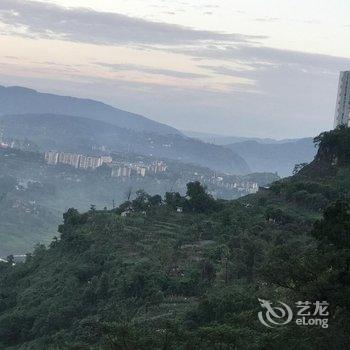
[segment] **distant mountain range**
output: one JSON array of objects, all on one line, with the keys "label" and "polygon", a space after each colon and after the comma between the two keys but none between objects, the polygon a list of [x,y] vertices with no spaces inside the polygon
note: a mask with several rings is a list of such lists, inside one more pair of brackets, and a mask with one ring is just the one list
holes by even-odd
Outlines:
[{"label": "distant mountain range", "polygon": [[295,165],[302,163],[307,163],[311,162],[317,151],[313,143],[313,138],[306,138],[297,140],[280,143],[265,144],[255,141],[248,141],[230,144],[226,146],[245,159],[253,172],[263,172],[267,169],[272,172],[276,172],[282,177],[291,175]]},{"label": "distant mountain range", "polygon": [[84,117],[106,122],[119,127],[140,131],[151,132],[155,132],[161,134],[181,134],[178,130],[169,126],[149,119],[143,116],[121,110],[100,102],[89,99],[84,99],[66,96],[62,96],[38,92],[34,90],[22,87],[8,87],[0,86],[0,115],[13,114],[39,114],[46,113]]},{"label": "distant mountain range", "polygon": [[290,139],[278,140],[267,138],[253,138],[232,136],[228,136],[184,131],[183,133],[187,135],[203,141],[218,145],[222,145],[232,150],[243,158],[248,164],[251,170],[255,172],[276,172],[282,177],[291,175],[294,168],[295,164],[308,163],[312,161],[317,151],[313,143],[313,138]]},{"label": "distant mountain range", "polygon": [[181,132],[174,128],[139,115],[124,111],[94,100],[77,98],[44,93],[21,87],[6,87],[0,86],[0,116],[6,128],[5,132],[6,136],[19,139],[27,139],[34,142],[43,150],[52,149],[70,151],[86,151],[99,146],[106,146],[114,151],[136,152],[147,156],[164,157],[208,167],[220,171],[235,174],[245,174],[250,172],[248,165],[243,159],[231,150],[184,136]]},{"label": "distant mountain range", "polygon": [[142,116],[124,111],[94,100],[85,99],[42,93],[22,87],[0,87],[0,117],[6,128],[5,132],[6,136],[22,140],[27,139],[34,142],[43,150],[49,149],[85,152],[105,145],[111,151],[134,152],[143,155],[173,159],[186,163],[192,163],[219,171],[234,174],[245,174],[251,172],[277,172],[281,176],[290,176],[296,163],[311,162],[316,152],[311,138],[279,140],[241,137],[191,132],[181,132],[174,128],[154,121]]},{"label": "distant mountain range", "polygon": [[170,134],[166,135],[153,132],[140,132],[115,126],[108,123],[81,117],[52,114],[21,114],[0,116],[0,120],[4,125],[6,137],[21,140],[27,139],[35,143],[42,150],[70,151],[87,153],[104,148],[108,150],[128,153],[132,152],[159,158],[167,158],[211,168],[215,170],[235,174],[245,174],[251,172],[245,160],[228,148],[207,143],[178,134]]},{"label": "distant mountain range", "polygon": [[270,138],[247,137],[235,136],[215,134],[210,133],[206,133],[191,131],[182,131],[182,133],[189,137],[195,138],[201,140],[205,142],[212,143],[218,145],[226,145],[234,143],[249,141],[256,141],[260,143],[272,144],[276,144],[292,142],[296,141],[298,139],[286,139],[278,140]]}]

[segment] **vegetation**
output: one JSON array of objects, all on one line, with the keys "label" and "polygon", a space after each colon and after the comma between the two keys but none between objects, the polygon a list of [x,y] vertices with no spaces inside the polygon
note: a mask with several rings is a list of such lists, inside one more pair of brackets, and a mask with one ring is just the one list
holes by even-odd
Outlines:
[{"label": "vegetation", "polygon": [[[235,201],[214,200],[199,182],[188,183],[186,196],[169,191],[164,198],[139,191],[136,198],[125,203],[115,210],[98,210],[94,207],[84,214],[70,208],[64,215],[64,223],[59,227],[60,237],[53,240],[49,247],[38,246],[33,254],[29,254],[25,263],[16,264],[0,263],[0,349],[123,349],[158,350],[267,349],[277,350],[284,349],[347,349],[349,337],[350,241],[350,163],[338,153],[339,164],[325,151],[330,135],[321,137],[319,152],[314,162],[300,170],[294,177],[276,182],[270,188]],[[267,328],[258,321],[257,315],[261,308],[257,298],[293,305],[299,301],[329,301],[329,327],[313,326],[299,326],[293,323],[278,328]],[[350,129],[331,131],[332,137],[350,137]]]},{"label": "vegetation", "polygon": [[[104,148],[112,151],[133,152],[147,156],[180,160],[184,163],[189,163],[209,167],[218,171],[239,174],[246,174],[250,172],[245,160],[229,149],[219,146],[202,142],[198,140],[182,136],[177,130],[173,129],[174,132],[166,133],[153,131],[129,129],[92,119],[84,118],[89,114],[79,117],[74,115],[40,114],[28,114],[14,115],[0,116],[0,120],[5,127],[6,136],[15,139],[23,139],[28,138],[38,145],[41,150],[57,150],[87,153],[93,149]],[[135,126],[139,125],[138,121]]]},{"label": "vegetation", "polygon": [[[11,149],[0,151],[0,257],[10,254],[23,254],[32,250],[35,244],[39,242],[47,244],[57,233],[57,227],[61,220],[63,212],[67,210],[68,206],[72,206],[81,211],[87,211],[92,203],[97,208],[112,207],[136,196],[136,191],[141,188],[154,195],[159,194],[163,195],[167,191],[172,190],[184,194],[186,190],[186,183],[202,176],[208,181],[214,177],[214,172],[209,169],[167,160],[168,172],[149,175],[143,178],[134,176],[130,178],[111,178],[111,170],[105,166],[99,168],[94,171],[87,171],[63,165],[57,166],[49,166],[44,162],[42,153],[22,151]],[[225,175],[227,182],[244,181],[256,181],[261,185],[272,182],[276,177],[272,174],[252,174],[242,177]],[[231,199],[241,196],[237,189],[229,189],[210,182],[208,190],[220,197]],[[121,159],[130,162],[142,161],[150,163],[155,159],[147,158],[133,154],[115,154],[115,159]]]}]

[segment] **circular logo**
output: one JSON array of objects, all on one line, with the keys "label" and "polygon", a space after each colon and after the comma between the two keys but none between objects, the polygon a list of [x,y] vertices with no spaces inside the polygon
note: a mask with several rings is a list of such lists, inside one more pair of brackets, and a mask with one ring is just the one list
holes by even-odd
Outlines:
[{"label": "circular logo", "polygon": [[293,318],[293,313],[290,307],[286,304],[282,302],[277,302],[281,305],[273,307],[271,302],[267,300],[258,299],[261,305],[265,310],[265,312],[261,311],[258,314],[259,321],[265,326],[271,328],[288,324]]}]

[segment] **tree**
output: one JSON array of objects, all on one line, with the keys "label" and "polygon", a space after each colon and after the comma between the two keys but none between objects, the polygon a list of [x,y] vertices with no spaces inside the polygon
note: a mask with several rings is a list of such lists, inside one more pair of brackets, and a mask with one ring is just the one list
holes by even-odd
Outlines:
[{"label": "tree", "polygon": [[201,185],[200,181],[194,181],[196,182],[191,182],[187,184],[187,197],[190,197],[187,201],[188,209],[195,212],[204,212],[214,210],[217,208],[217,204],[213,197],[208,194],[205,187]]},{"label": "tree", "polygon": [[295,175],[301,171],[306,165],[307,165],[309,164],[305,162],[305,163],[296,164],[294,167],[293,171],[293,175]]},{"label": "tree", "polygon": [[149,197],[149,202],[151,206],[160,206],[162,202],[162,197],[159,195],[156,195]]},{"label": "tree", "polygon": [[136,193],[136,197],[132,202],[132,208],[136,211],[142,211],[147,209],[149,203],[150,195],[148,194],[143,190],[138,190]]},{"label": "tree", "polygon": [[166,192],[165,197],[165,201],[167,206],[175,210],[176,210],[177,207],[181,207],[183,206],[185,202],[185,198],[182,197],[179,192]]},{"label": "tree", "polygon": [[[327,301],[329,305],[330,319],[333,326],[320,336],[317,328],[299,328],[292,336],[296,343],[299,337],[309,338],[310,345],[303,344],[305,349],[326,349],[328,344],[332,344],[331,348],[336,349],[346,348],[349,339],[350,327],[347,321],[350,317],[350,302],[348,296],[350,292],[350,208],[349,203],[342,201],[337,201],[327,208],[324,212],[323,218],[315,223],[311,235],[316,239],[305,248],[296,246],[290,243],[274,247],[267,259],[261,271],[266,280],[279,288],[283,295],[279,295],[280,299],[290,300]],[[275,339],[283,340],[283,333]]]},{"label": "tree", "polygon": [[[81,223],[81,216],[76,208],[69,208],[66,213],[63,214],[64,225],[68,225],[66,226],[73,225],[77,225]],[[59,232],[61,232],[60,229]]]},{"label": "tree", "polygon": [[187,193],[185,194],[191,198],[195,198],[204,194],[206,194],[206,187],[202,186],[200,182],[198,181],[194,181],[196,182],[191,182],[187,184]]},{"label": "tree", "polygon": [[316,222],[313,229],[312,234],[323,246],[334,246],[340,249],[350,249],[350,207],[348,203],[340,200],[330,206],[325,210],[323,219]]},{"label": "tree", "polygon": [[108,275],[104,272],[103,272],[98,283],[97,294],[98,296],[103,298],[106,297],[107,297],[109,290],[109,282]]},{"label": "tree", "polygon": [[15,260],[13,255],[8,255],[6,259],[9,264],[12,265],[15,263]]}]

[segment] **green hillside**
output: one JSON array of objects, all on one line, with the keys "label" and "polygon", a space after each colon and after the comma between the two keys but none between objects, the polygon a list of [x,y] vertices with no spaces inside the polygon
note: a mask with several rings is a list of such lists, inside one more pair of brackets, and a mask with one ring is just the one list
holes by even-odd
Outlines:
[{"label": "green hillside", "polygon": [[[40,245],[24,264],[0,263],[0,349],[160,349],[204,349],[258,349],[286,350],[299,349],[347,349],[349,344],[350,238],[350,130],[345,128],[322,134],[316,141],[319,145],[319,151],[314,161],[293,177],[276,182],[269,188],[235,201],[214,200],[198,182],[188,183],[186,198],[177,193],[167,193],[163,199],[156,195],[151,196],[141,191],[133,201],[125,203],[115,210],[91,210],[82,214],[70,208],[64,216],[64,224],[59,227],[60,238],[53,240],[49,248]],[[278,328],[267,328],[258,321],[258,313],[261,309],[258,299],[281,301],[292,306],[298,301],[325,301],[329,303],[329,327],[313,326],[299,326],[293,322]]]},{"label": "green hillside", "polygon": [[[98,209],[106,207],[111,209],[113,204],[118,205],[125,201],[129,194],[134,198],[136,190],[143,189],[152,194],[162,194],[171,190],[185,192],[187,182],[194,181],[199,178],[208,185],[208,190],[220,198],[236,198],[250,192],[241,192],[237,189],[224,187],[222,183],[216,183],[216,177],[220,175],[209,169],[174,161],[166,160],[168,168],[167,172],[149,175],[144,177],[134,175],[129,178],[121,177],[111,177],[111,169],[104,167],[87,171],[64,165],[50,166],[44,162],[43,154],[12,149],[0,149],[0,257],[10,254],[24,254],[32,250],[37,243],[49,243],[53,236],[57,235],[57,226],[62,220],[62,214],[70,207],[74,207],[81,211],[87,211],[93,203]],[[228,183],[247,181],[256,182],[260,185],[265,185],[275,180],[274,174],[250,174],[243,177],[222,175],[223,179]],[[129,162],[145,161],[148,165],[155,159],[128,153],[113,154],[114,159]]]},{"label": "green hillside", "polygon": [[164,135],[153,132],[139,131],[119,127],[109,123],[72,115],[47,114],[0,115],[0,121],[3,125],[5,130],[5,136],[10,139],[28,140],[32,141],[39,146],[41,150],[54,150],[86,153],[101,148],[116,152],[133,152],[147,156],[167,158],[183,162],[211,168],[215,170],[235,174],[244,174],[249,173],[249,168],[244,159],[239,156],[229,149],[219,146],[205,143],[201,141],[177,134]]}]

